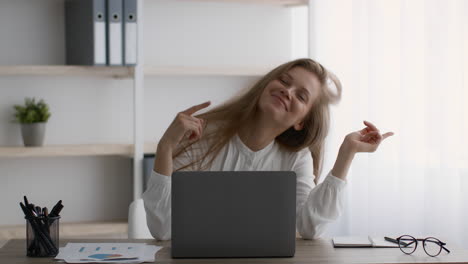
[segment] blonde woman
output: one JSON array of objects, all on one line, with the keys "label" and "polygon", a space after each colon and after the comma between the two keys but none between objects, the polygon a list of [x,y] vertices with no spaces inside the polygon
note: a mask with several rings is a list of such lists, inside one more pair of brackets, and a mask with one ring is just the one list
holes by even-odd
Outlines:
[{"label": "blonde woman", "polygon": [[337,103],[341,96],[341,85],[338,79],[320,64],[310,59],[298,59],[279,66],[267,74],[247,91],[223,104],[202,114],[195,115],[196,112],[209,106],[210,102],[194,106],[177,114],[159,142],[156,153],[154,167],[147,189],[143,195],[149,230],[156,239],[167,240],[171,238],[171,175],[173,171],[185,170],[232,171],[295,171],[297,179],[296,216],[297,221],[296,226],[298,232],[305,239],[317,238],[324,232],[327,225],[337,219],[341,213],[343,204],[343,189],[346,185],[346,175],[356,152],[374,152],[385,138],[394,134],[389,132],[382,135],[374,125],[366,121],[362,130],[350,133],[345,138],[341,146],[334,166],[323,181],[318,185],[318,178],[321,173],[324,151],[324,144],[329,128],[329,105]]}]

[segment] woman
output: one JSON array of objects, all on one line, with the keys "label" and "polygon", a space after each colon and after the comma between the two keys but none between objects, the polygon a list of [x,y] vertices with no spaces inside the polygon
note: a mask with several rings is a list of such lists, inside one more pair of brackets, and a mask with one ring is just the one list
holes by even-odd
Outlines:
[{"label": "woman", "polygon": [[[197,105],[177,114],[158,144],[153,172],[148,184],[148,188],[143,195],[149,230],[156,239],[166,240],[171,238],[171,203],[170,196],[172,171],[184,170],[241,171],[255,170],[260,171],[295,171],[297,179],[296,216],[297,221],[296,225],[298,233],[305,239],[317,238],[324,232],[327,224],[337,219],[342,211],[343,201],[343,189],[346,184],[346,175],[356,152],[374,152],[385,138],[394,134],[390,132],[381,135],[378,129],[370,122],[364,121],[365,128],[347,135],[342,143],[334,166],[322,183],[317,185],[323,162],[324,144],[329,128],[329,105],[338,102],[341,96],[341,85],[338,79],[321,65],[310,59],[298,59],[279,66],[267,74],[245,93],[203,114],[193,116],[196,112],[209,106],[210,102]],[[334,86],[337,90],[334,94],[329,86]]]}]

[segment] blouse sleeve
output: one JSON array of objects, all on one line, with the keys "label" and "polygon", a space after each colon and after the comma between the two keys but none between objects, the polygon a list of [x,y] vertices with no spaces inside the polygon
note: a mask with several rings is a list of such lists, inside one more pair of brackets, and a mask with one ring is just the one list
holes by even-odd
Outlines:
[{"label": "blouse sleeve", "polygon": [[147,188],[142,196],[146,213],[147,225],[152,236],[158,240],[167,240],[171,239],[171,177],[160,174],[153,171],[147,184]]},{"label": "blouse sleeve", "polygon": [[[160,174],[154,171],[153,171],[148,181],[146,190],[142,196],[146,213],[147,225],[152,236],[158,240],[171,240],[171,183],[172,177]],[[173,161],[173,167],[174,171],[186,164],[192,159],[184,152],[175,159]],[[187,168],[183,170],[190,170]]]},{"label": "blouse sleeve", "polygon": [[330,171],[324,181],[316,186],[314,180],[312,154],[308,151],[301,151],[299,156],[293,168],[296,173],[297,179],[296,214],[296,225],[298,233],[305,239],[314,239],[320,237],[325,231],[328,224],[336,220],[341,214],[343,210],[344,194],[344,188],[347,182],[332,175]]}]

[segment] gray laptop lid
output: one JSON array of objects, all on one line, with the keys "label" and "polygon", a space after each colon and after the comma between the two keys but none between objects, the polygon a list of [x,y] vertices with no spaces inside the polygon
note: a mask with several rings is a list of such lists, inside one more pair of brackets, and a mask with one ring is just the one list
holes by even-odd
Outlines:
[{"label": "gray laptop lid", "polygon": [[294,172],[268,172],[262,171],[226,172],[174,172],[172,178],[172,258],[218,257],[282,257],[293,256],[295,252],[296,216],[296,176]]}]

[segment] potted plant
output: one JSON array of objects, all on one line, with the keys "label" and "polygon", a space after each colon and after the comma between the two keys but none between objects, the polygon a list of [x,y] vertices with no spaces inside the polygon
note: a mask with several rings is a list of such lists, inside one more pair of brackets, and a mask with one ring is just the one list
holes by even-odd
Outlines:
[{"label": "potted plant", "polygon": [[23,141],[25,146],[42,146],[44,138],[45,132],[45,125],[51,115],[49,111],[49,106],[42,99],[36,103],[35,98],[25,98],[25,105],[14,105],[15,113],[15,120],[21,124],[21,129]]}]

